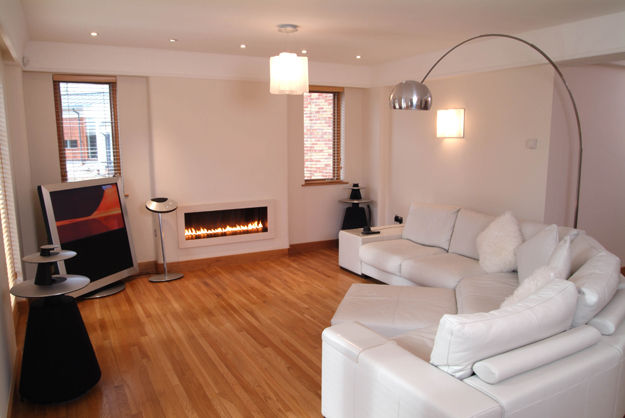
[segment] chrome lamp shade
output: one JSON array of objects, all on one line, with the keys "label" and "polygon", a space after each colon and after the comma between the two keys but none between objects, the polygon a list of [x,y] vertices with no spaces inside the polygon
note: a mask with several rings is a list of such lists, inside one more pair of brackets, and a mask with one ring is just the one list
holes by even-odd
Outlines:
[{"label": "chrome lamp shade", "polygon": [[430,90],[425,84],[412,80],[407,80],[399,83],[395,86],[390,96],[390,103],[392,108],[398,110],[430,110],[432,103],[432,96]]}]

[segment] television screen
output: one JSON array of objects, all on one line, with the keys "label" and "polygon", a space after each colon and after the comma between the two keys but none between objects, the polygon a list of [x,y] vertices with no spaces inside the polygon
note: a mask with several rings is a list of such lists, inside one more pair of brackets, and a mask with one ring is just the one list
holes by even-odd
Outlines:
[{"label": "television screen", "polygon": [[79,294],[87,293],[137,272],[137,268],[131,239],[127,226],[127,218],[121,191],[121,180],[114,178],[38,186],[47,229],[49,240],[54,244],[60,245],[63,249],[75,251],[78,255],[66,261],[60,266],[61,273],[78,274],[86,276],[93,282],[83,290]]}]

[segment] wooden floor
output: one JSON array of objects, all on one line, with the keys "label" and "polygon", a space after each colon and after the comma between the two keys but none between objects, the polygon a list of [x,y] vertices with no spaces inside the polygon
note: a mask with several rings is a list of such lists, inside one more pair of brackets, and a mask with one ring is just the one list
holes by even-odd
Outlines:
[{"label": "wooden floor", "polygon": [[[102,378],[94,388],[80,399],[60,405],[41,406],[22,402],[15,395],[12,417],[297,417],[320,416],[321,332],[327,326],[338,304],[350,285],[364,280],[339,268],[336,249],[322,249],[295,255],[275,257],[265,261],[215,266],[185,273],[184,279],[165,283],[149,283],[146,275],[129,281],[125,291],[107,298],[80,301],[79,306],[102,370]],[[25,320],[22,316],[18,329],[18,342],[23,343]]]}]

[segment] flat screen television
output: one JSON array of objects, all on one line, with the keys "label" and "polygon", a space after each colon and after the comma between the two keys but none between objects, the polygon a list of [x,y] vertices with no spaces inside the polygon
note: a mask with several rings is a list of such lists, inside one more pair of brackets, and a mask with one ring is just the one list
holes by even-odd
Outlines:
[{"label": "flat screen television", "polygon": [[88,286],[70,294],[75,297],[93,292],[138,272],[138,268],[128,224],[128,218],[123,197],[121,177],[37,186],[48,236],[49,242],[67,250],[75,251],[77,256],[59,263],[59,274],[77,274],[87,276],[91,281]]}]

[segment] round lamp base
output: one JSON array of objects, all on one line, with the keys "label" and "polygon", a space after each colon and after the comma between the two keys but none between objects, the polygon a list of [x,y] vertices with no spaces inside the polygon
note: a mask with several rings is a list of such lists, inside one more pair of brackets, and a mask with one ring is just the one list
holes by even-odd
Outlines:
[{"label": "round lamp base", "polygon": [[170,281],[182,278],[184,274],[178,273],[169,273],[165,274],[159,274],[151,276],[149,279],[150,282],[163,282]]}]

